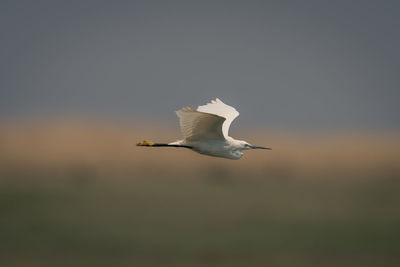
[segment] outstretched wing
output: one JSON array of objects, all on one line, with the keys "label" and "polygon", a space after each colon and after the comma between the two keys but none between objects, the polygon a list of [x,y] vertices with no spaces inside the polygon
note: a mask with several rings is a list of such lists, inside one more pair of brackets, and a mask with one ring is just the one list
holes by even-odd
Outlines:
[{"label": "outstretched wing", "polygon": [[222,126],[222,132],[225,138],[229,137],[228,136],[229,128],[232,122],[235,118],[239,116],[239,112],[234,108],[222,102],[220,99],[216,98],[216,99],[205,105],[199,106],[197,109],[197,111],[213,114],[222,117],[226,119]]},{"label": "outstretched wing", "polygon": [[190,141],[213,140],[217,140],[224,139],[222,128],[225,118],[214,114],[205,113],[194,109],[190,107],[186,107],[176,111],[177,116],[179,117],[181,130],[185,140]]}]

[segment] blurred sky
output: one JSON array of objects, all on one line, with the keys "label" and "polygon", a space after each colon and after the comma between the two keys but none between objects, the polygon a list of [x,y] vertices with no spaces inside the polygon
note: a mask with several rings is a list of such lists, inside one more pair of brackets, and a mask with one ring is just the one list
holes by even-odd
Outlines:
[{"label": "blurred sky", "polygon": [[400,70],[400,1],[179,1],[2,1],[0,3],[0,86],[0,120],[39,115],[77,115],[110,116],[132,120],[151,119],[177,123],[174,111],[185,105],[197,106],[217,97],[237,108],[241,114],[236,124],[295,129],[321,129],[349,128],[399,130]]}]

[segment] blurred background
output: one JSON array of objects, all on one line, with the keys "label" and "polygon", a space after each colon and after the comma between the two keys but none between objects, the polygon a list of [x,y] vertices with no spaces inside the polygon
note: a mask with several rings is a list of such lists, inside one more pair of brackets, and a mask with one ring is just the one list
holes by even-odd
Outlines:
[{"label": "blurred background", "polygon": [[[355,266],[400,266],[400,126],[399,119],[400,5],[398,1],[60,1],[4,1],[0,6],[0,266]],[[135,143],[144,139],[167,143],[181,138],[175,111],[186,105],[197,107],[216,97],[237,108],[241,114],[232,124],[230,135],[257,145],[271,146],[273,151],[250,151],[237,161],[202,156],[185,149],[135,147]]]}]

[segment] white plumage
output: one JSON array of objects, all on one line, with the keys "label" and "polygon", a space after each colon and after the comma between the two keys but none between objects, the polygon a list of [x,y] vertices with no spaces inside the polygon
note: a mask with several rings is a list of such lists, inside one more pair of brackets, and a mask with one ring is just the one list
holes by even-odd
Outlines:
[{"label": "white plumage", "polygon": [[223,123],[225,122],[225,118],[217,115],[198,111],[190,107],[186,107],[181,109],[176,112],[180,120],[180,125],[182,134],[186,141],[218,140],[224,139],[224,135],[222,129]]},{"label": "white plumage", "polygon": [[232,159],[237,159],[241,158],[243,154],[243,150],[254,149],[269,149],[271,148],[253,146],[244,141],[234,139],[228,135],[231,122],[240,114],[236,109],[222,102],[220,99],[217,98],[206,105],[199,106],[196,110],[188,106],[176,111],[180,124],[181,131],[184,139],[167,144],[160,144],[144,141],[137,144],[140,146],[161,146],[184,147],[189,148],[199,153],[207,155]]},{"label": "white plumage", "polygon": [[239,112],[234,108],[222,102],[220,99],[216,98],[216,100],[212,100],[211,103],[201,106],[198,107],[197,110],[198,111],[217,115],[225,119],[222,126],[222,132],[225,138],[229,137],[228,136],[229,128],[232,122],[235,118],[239,116]]}]

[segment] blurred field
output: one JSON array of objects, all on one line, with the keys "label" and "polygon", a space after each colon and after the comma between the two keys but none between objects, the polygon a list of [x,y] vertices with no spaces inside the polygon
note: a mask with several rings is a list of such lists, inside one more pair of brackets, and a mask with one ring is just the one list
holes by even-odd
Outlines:
[{"label": "blurred field", "polygon": [[135,147],[135,143],[144,139],[166,142],[179,137],[178,129],[164,131],[162,126],[150,125],[139,130],[121,125],[71,120],[59,122],[36,122],[4,123],[0,128],[0,266],[303,266],[400,266],[400,135],[391,133],[336,132],[292,134],[262,130],[232,135],[258,145],[272,146],[273,151],[249,151],[239,162],[203,156],[184,149]]}]

